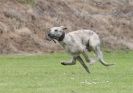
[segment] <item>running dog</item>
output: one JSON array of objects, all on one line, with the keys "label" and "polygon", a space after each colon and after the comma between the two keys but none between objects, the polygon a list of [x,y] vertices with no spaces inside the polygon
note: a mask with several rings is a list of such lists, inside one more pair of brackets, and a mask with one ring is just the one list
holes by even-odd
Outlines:
[{"label": "running dog", "polygon": [[90,72],[87,66],[84,62],[81,57],[82,54],[85,59],[85,61],[91,63],[91,61],[88,56],[87,53],[88,52],[93,51],[96,55],[100,63],[104,65],[105,66],[110,66],[114,64],[108,64],[104,61],[102,52],[100,48],[100,43],[101,45],[100,40],[98,34],[93,31],[89,30],[79,30],[67,33],[65,33],[65,31],[67,28],[63,26],[59,26],[61,27],[52,27],[48,33],[47,36],[48,36],[48,40],[57,40],[68,53],[71,54],[72,58],[71,61],[67,62],[61,62],[62,65],[72,65],[76,64],[76,60],[80,62],[80,63],[85,69],[89,74]]}]

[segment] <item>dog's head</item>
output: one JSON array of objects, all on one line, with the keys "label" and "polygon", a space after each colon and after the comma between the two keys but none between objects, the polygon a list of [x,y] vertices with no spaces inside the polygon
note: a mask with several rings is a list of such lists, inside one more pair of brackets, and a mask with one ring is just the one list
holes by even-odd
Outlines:
[{"label": "dog's head", "polygon": [[54,27],[50,28],[50,30],[47,35],[48,35],[48,38],[52,40],[56,39],[58,41],[62,41],[64,39],[65,35],[65,31],[63,30],[68,29],[66,27],[62,26],[58,27]]}]

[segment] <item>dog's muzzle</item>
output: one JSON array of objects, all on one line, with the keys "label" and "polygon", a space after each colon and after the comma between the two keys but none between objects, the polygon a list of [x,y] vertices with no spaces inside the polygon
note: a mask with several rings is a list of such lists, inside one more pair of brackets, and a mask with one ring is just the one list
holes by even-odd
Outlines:
[{"label": "dog's muzzle", "polygon": [[52,39],[57,39],[57,37],[49,33],[48,32],[48,37]]},{"label": "dog's muzzle", "polygon": [[49,33],[47,35],[47,40],[51,41],[52,40],[55,42],[54,40],[61,41],[63,40],[65,36],[65,32],[64,31],[60,37],[58,37]]},{"label": "dog's muzzle", "polygon": [[51,40],[54,41],[55,44],[57,42],[53,39],[56,39],[56,37],[52,35],[48,32],[47,37],[46,35],[46,40],[51,41]]}]

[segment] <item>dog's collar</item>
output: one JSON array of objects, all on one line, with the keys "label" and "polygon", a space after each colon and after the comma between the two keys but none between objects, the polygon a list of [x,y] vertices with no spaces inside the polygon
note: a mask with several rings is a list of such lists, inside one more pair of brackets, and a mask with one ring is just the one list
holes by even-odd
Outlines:
[{"label": "dog's collar", "polygon": [[65,36],[65,32],[63,32],[63,34],[59,37],[58,41],[63,41],[63,40]]}]

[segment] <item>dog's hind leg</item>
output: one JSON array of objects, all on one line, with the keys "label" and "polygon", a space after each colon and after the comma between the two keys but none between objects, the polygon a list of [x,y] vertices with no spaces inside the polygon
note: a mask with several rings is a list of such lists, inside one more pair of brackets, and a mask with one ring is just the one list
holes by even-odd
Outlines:
[{"label": "dog's hind leg", "polygon": [[88,68],[80,56],[77,56],[77,59],[80,63],[85,69],[89,74],[90,72]]},{"label": "dog's hind leg", "polygon": [[110,66],[115,64],[109,64],[104,61],[102,52],[100,48],[100,45],[99,45],[95,47],[94,51],[97,56],[100,63],[105,66]]},{"label": "dog's hind leg", "polygon": [[82,54],[85,59],[85,61],[91,64],[94,64],[95,62],[95,61],[90,59],[87,54],[86,51],[84,52],[82,52]]},{"label": "dog's hind leg", "polygon": [[61,62],[62,65],[75,65],[76,63],[76,57],[73,57],[71,61],[67,62]]}]

